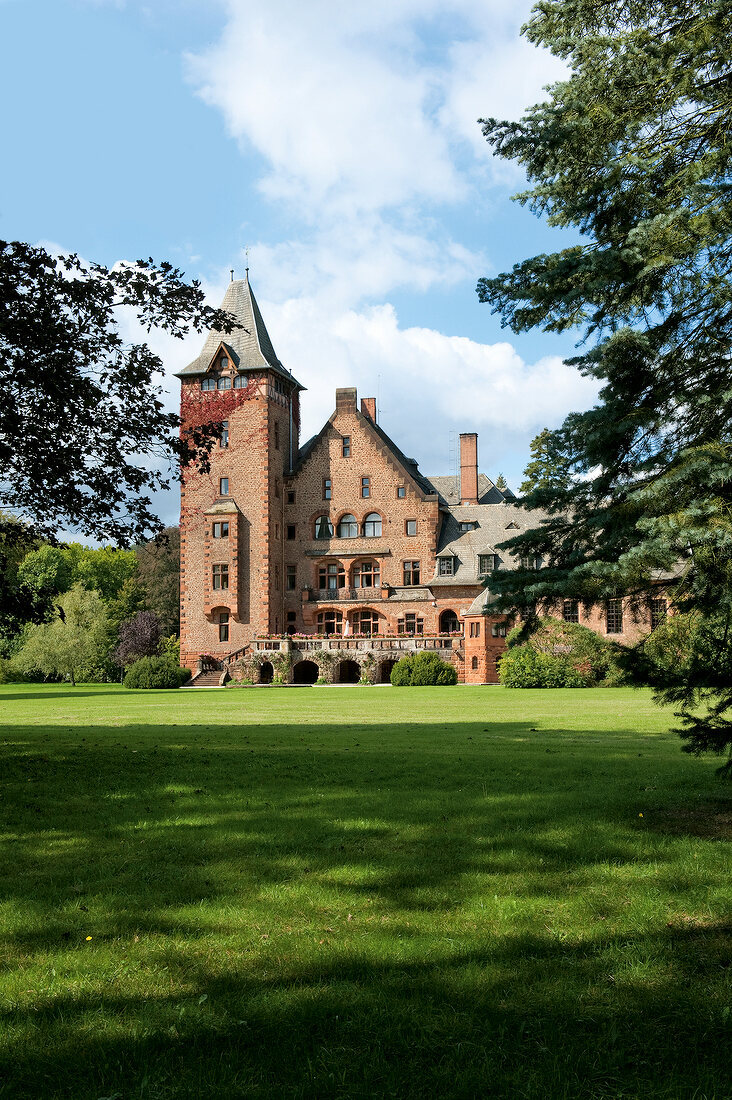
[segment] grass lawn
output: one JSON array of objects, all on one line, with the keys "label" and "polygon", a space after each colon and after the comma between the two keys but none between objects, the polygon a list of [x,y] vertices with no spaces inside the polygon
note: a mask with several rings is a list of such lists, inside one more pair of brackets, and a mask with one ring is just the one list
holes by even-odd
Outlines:
[{"label": "grass lawn", "polygon": [[718,760],[689,758],[648,694],[626,690],[510,691],[499,688],[396,689],[377,687],[130,692],[114,687],[0,686],[0,1097],[51,1100],[156,1100],[164,1098],[464,1098],[728,1100],[731,1094],[732,944],[730,865],[732,791],[712,775]]}]

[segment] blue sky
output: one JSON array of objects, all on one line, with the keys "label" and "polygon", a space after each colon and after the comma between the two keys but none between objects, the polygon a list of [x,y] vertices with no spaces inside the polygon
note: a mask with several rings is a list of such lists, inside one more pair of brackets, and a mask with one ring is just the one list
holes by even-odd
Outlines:
[{"label": "blue sky", "polygon": [[[149,256],[172,261],[203,282],[215,305],[220,302],[232,265],[241,277],[248,247],[251,279],[279,356],[304,386],[303,438],[317,430],[333,409],[335,386],[356,385],[362,397],[378,393],[382,425],[427,474],[450,472],[450,433],[478,431],[480,469],[519,482],[533,435],[593,401],[594,386],[561,363],[574,343],[536,332],[516,338],[476,299],[476,279],[568,240],[509,198],[523,182],[515,168],[492,159],[476,121],[481,116],[518,117],[562,71],[558,61],[518,38],[531,5],[520,0],[373,0],[362,2],[268,0],[0,0],[3,178],[0,190],[0,237],[46,242],[104,263]],[[199,338],[186,345],[158,340],[169,375],[197,353]],[[160,502],[165,520],[175,519],[176,500]],[[177,382],[168,380],[170,406],[177,404]]]}]

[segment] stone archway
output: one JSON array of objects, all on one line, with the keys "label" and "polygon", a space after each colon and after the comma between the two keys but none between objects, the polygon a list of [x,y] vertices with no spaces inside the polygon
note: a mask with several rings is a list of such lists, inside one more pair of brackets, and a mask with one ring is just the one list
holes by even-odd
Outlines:
[{"label": "stone archway", "polygon": [[457,633],[461,629],[459,620],[456,612],[451,609],[444,609],[440,615],[439,622],[439,627],[440,633],[445,634]]},{"label": "stone archway", "polygon": [[378,683],[391,683],[391,673],[397,661],[395,659],[386,659],[380,663],[378,671]]},{"label": "stone archway", "polygon": [[360,666],[357,661],[350,659],[345,659],[340,662],[337,668],[336,678],[336,682],[353,684],[358,683],[361,677],[361,671]]},{"label": "stone archway", "polygon": [[298,684],[314,684],[319,677],[320,671],[317,664],[310,660],[305,659],[296,663],[293,670],[293,683]]},{"label": "stone archway", "polygon": [[273,683],[274,671],[273,664],[269,661],[264,661],[261,665],[259,671],[259,680],[260,684],[269,684]]}]

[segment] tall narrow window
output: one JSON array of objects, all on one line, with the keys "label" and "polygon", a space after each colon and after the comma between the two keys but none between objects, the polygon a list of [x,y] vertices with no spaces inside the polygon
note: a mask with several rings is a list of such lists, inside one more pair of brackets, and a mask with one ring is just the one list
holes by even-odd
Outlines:
[{"label": "tall narrow window", "polygon": [[275,449],[280,450],[280,433],[279,422],[275,421],[274,428],[274,441]]},{"label": "tall narrow window", "polygon": [[222,496],[229,496],[229,477],[221,477],[219,480],[219,494]]},{"label": "tall narrow window", "polygon": [[665,620],[667,616],[667,603],[666,599],[658,598],[650,599],[651,629],[656,630]]},{"label": "tall narrow window", "polygon": [[351,436],[342,436],[342,457],[350,457],[351,453]]},{"label": "tall narrow window", "polygon": [[380,537],[382,534],[382,517],[377,513],[370,513],[365,518],[363,526],[363,533],[364,537]]},{"label": "tall narrow window", "polygon": [[315,539],[321,540],[333,538],[333,526],[328,516],[326,515],[322,515],[317,518],[315,522]]},{"label": "tall narrow window", "polygon": [[563,600],[563,620],[566,622],[575,623],[579,623],[579,605],[577,600]]},{"label": "tall narrow window", "polygon": [[400,499],[405,498],[406,494],[406,488],[403,486],[397,486],[397,498]]},{"label": "tall narrow window", "polygon": [[610,599],[606,602],[606,632],[609,634],[621,634],[623,631],[623,617],[622,600],[618,598]]},{"label": "tall narrow window", "polygon": [[370,477],[361,477],[361,498],[370,498]]},{"label": "tall narrow window", "polygon": [[280,591],[280,567],[278,563],[275,563],[274,572],[275,590]]},{"label": "tall narrow window", "polygon": [[338,538],[354,538],[358,537],[358,523],[355,517],[351,514],[347,514],[342,516],[338,524],[337,531]]},{"label": "tall narrow window", "polygon": [[420,565],[419,561],[405,561],[403,564],[403,582],[405,586],[412,586],[420,584]]},{"label": "tall narrow window", "polygon": [[288,591],[293,591],[296,589],[297,579],[297,567],[293,564],[288,564],[286,567],[286,587]]},{"label": "tall narrow window", "polygon": [[222,611],[218,613],[219,635],[219,642],[229,642],[229,611]]},{"label": "tall narrow window", "polygon": [[222,427],[220,439],[220,447],[223,449],[228,448],[229,444],[229,424],[228,420],[222,422]]},{"label": "tall narrow window", "polygon": [[411,537],[416,536],[417,532],[417,519],[407,519],[405,522],[405,531],[406,535]]},{"label": "tall narrow window", "polygon": [[324,500],[330,500],[332,496],[332,483],[330,478],[323,478],[323,486],[322,495]]},{"label": "tall narrow window", "polygon": [[214,564],[212,567],[212,586],[214,590],[227,590],[229,586],[229,581],[228,564]]},{"label": "tall narrow window", "polygon": [[477,670],[478,668],[478,659],[477,655],[472,657],[471,666],[472,670]]},{"label": "tall narrow window", "polygon": [[296,536],[296,525],[292,524],[288,524],[286,528],[286,534],[287,540],[294,540]]}]

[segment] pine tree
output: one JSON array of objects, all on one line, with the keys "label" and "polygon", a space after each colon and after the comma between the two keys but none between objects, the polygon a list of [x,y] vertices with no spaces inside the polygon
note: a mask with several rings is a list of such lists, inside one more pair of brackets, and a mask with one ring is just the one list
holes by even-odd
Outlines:
[{"label": "pine tree", "polygon": [[535,437],[530,446],[531,459],[524,472],[524,480],[519,488],[521,495],[536,494],[540,505],[542,497],[541,490],[553,491],[566,489],[570,480],[571,472],[568,462],[555,443],[553,433],[547,427]]},{"label": "pine tree", "polygon": [[[552,0],[541,0],[525,30],[528,37],[567,61],[570,77],[552,87],[548,101],[532,108],[518,124],[485,120],[484,133],[497,154],[522,164],[531,186],[519,199],[554,225],[578,228],[583,241],[553,254],[529,258],[497,278],[480,280],[478,292],[517,333],[538,325],[547,331],[583,330],[586,348],[570,362],[602,383],[599,403],[588,412],[570,415],[550,442],[572,476],[566,485],[531,489],[524,502],[544,505],[550,517],[539,529],[514,540],[514,552],[541,555],[547,564],[534,578],[495,575],[490,582],[505,607],[526,607],[566,596],[590,603],[625,592],[642,602],[658,575],[678,575],[674,598],[679,607],[715,621],[708,634],[724,646],[732,635],[732,387],[732,25],[728,0]],[[691,661],[691,673],[661,687],[661,696],[681,704],[689,752],[731,750],[732,728],[727,720],[732,694]]]}]

